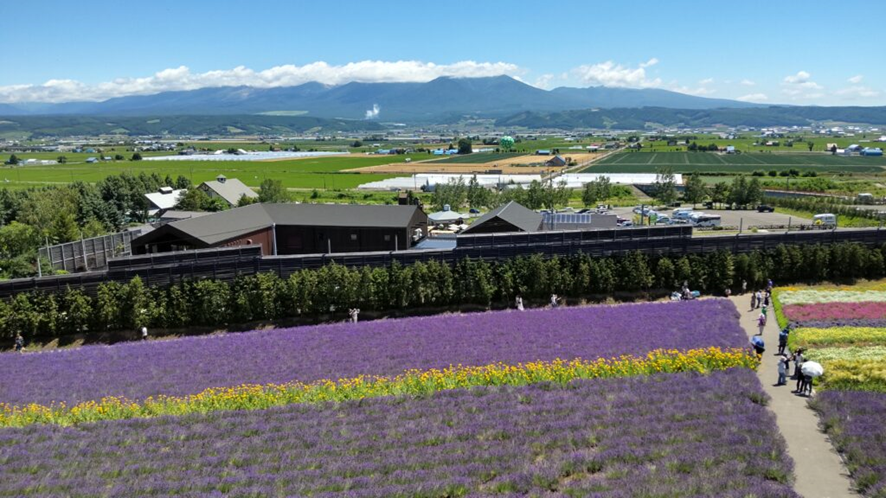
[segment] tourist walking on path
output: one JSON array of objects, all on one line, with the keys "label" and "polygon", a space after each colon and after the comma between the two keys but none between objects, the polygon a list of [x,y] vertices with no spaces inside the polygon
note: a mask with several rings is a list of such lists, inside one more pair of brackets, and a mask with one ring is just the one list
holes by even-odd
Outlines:
[{"label": "tourist walking on path", "polygon": [[787,356],[783,354],[781,354],[778,360],[778,367],[777,365],[778,377],[777,386],[781,386],[786,385],[787,375],[787,369],[789,360]]},{"label": "tourist walking on path", "polygon": [[759,331],[757,335],[758,335],[762,336],[766,325],[767,319],[766,315],[765,313],[761,313],[757,319],[757,323]]},{"label": "tourist walking on path", "polygon": [[522,311],[524,310],[524,306],[522,297],[521,295],[517,295],[515,300],[516,308],[517,310]]},{"label": "tourist walking on path", "polygon": [[803,350],[804,349],[800,348],[793,354],[792,359],[794,363],[794,376],[797,380],[797,386],[795,392],[799,390],[802,379],[801,367],[805,359],[803,355]]},{"label": "tourist walking on path", "polygon": [[755,301],[756,299],[755,305],[755,309],[759,308],[762,304],[762,292],[758,290],[758,291],[755,292]]},{"label": "tourist walking on path", "polygon": [[550,299],[550,303],[552,308],[557,308],[559,305],[559,300],[560,298],[556,295],[558,294],[552,294]]},{"label": "tourist walking on path", "polygon": [[779,334],[778,353],[779,355],[783,355],[787,346],[787,343],[790,330],[789,327],[785,327],[785,328],[781,330]]},{"label": "tourist walking on path", "polygon": [[742,280],[742,294],[745,294],[747,291],[747,282],[746,280]]},{"label": "tourist walking on path", "polygon": [[353,309],[349,309],[349,314],[350,320],[353,324],[358,322],[358,316],[360,312],[361,311],[357,308],[351,308]]},{"label": "tourist walking on path", "polygon": [[16,352],[21,353],[24,351],[24,342],[23,338],[20,333],[17,333],[15,338],[14,349]]},{"label": "tourist walking on path", "polygon": [[147,326],[142,326],[140,330],[141,340],[143,340],[143,341],[148,339],[148,329],[145,327]]},{"label": "tourist walking on path", "polygon": [[757,301],[756,296],[757,298],[757,294],[758,293],[754,292],[752,293],[751,294],[751,302],[750,309],[752,310],[756,309]]}]

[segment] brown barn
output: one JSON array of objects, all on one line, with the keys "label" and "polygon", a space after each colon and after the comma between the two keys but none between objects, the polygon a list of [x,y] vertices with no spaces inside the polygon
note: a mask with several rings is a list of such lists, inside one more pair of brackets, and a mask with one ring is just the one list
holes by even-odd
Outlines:
[{"label": "brown barn", "polygon": [[133,253],[138,254],[158,253],[181,250],[260,244],[264,255],[273,255],[401,250],[409,248],[427,235],[427,215],[416,206],[284,204],[256,204],[166,224],[132,241]]}]

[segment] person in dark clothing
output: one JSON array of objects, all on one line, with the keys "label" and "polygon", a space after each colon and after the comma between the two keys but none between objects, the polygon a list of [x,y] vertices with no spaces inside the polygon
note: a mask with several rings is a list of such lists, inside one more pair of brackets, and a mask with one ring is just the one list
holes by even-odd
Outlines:
[{"label": "person in dark clothing", "polygon": [[779,334],[778,353],[779,355],[783,355],[785,351],[790,331],[789,327],[784,327]]},{"label": "person in dark clothing", "polygon": [[16,334],[14,346],[15,351],[19,353],[23,352],[24,348],[24,342],[23,338],[20,334]]}]

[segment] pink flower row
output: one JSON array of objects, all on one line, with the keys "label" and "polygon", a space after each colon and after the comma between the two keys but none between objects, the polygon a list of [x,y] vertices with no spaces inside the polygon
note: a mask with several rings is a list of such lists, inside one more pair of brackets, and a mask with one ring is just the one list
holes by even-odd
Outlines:
[{"label": "pink flower row", "polygon": [[886,302],[835,302],[831,303],[801,304],[784,306],[782,312],[787,319],[792,322],[802,322],[812,320],[868,319],[886,319]]}]

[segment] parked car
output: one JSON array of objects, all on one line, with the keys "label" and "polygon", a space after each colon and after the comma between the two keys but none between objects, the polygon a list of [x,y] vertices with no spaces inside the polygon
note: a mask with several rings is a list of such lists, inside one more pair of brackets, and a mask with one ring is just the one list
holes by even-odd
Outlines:
[{"label": "parked car", "polygon": [[829,227],[836,227],[837,223],[837,219],[835,215],[827,213],[829,214],[816,214],[813,218],[813,224],[818,226]]},{"label": "parked car", "polygon": [[478,214],[481,212],[478,209],[474,208],[470,208],[469,213],[472,214]]},{"label": "parked car", "polygon": [[757,211],[761,213],[767,212],[771,213],[774,212],[774,207],[767,205],[760,205],[757,207]]},{"label": "parked car", "polygon": [[655,224],[658,225],[667,225],[671,224],[672,220],[667,216],[660,216],[656,219]]}]

